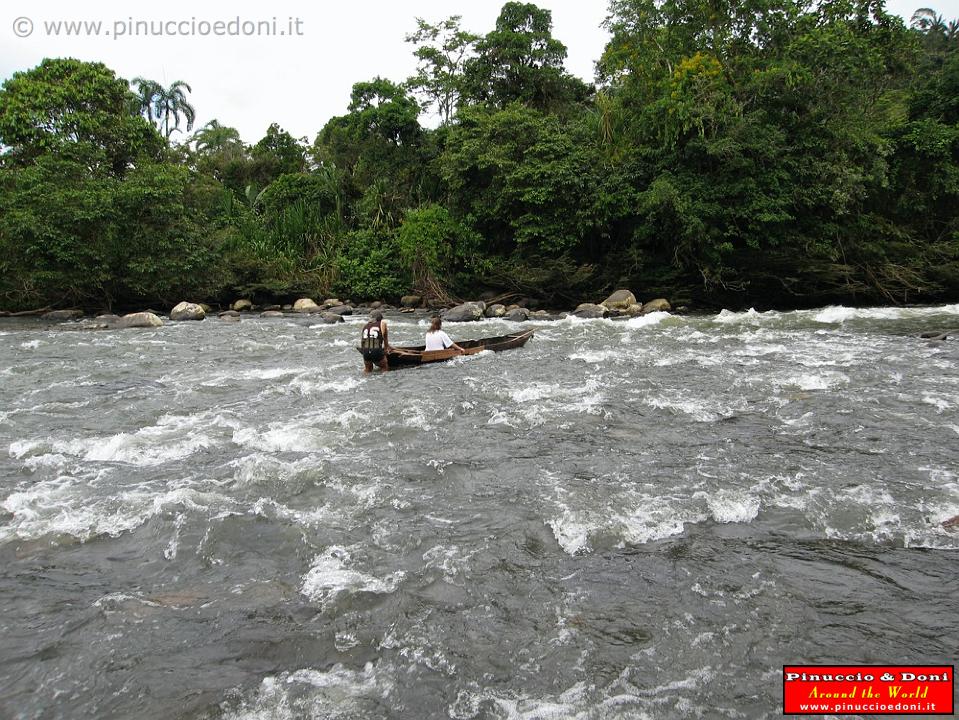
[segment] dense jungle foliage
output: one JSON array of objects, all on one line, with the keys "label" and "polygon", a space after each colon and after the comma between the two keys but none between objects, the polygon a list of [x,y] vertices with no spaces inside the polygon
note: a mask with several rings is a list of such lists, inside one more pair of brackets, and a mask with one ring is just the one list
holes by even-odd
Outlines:
[{"label": "dense jungle foliage", "polygon": [[[698,307],[796,307],[827,303],[912,303],[959,299],[959,31],[926,7],[906,22],[885,12],[883,0],[611,0],[607,25],[611,36],[589,85],[565,72],[566,46],[552,35],[551,13],[532,4],[508,2],[487,34],[471,34],[455,17],[433,24],[420,19],[408,40],[419,62],[417,75],[400,84],[379,77],[355,84],[346,113],[329,120],[310,143],[273,124],[259,142],[246,146],[236,130],[212,121],[189,136],[195,115],[182,80],[167,88],[140,77],[129,83],[102,64],[52,58],[5,81],[0,94],[0,308],[11,310],[49,305],[94,309],[246,297],[266,303],[306,295],[392,300],[414,290],[440,302],[493,290],[531,297],[548,307],[595,299],[616,286]],[[435,129],[420,122],[427,117],[440,118]]]}]

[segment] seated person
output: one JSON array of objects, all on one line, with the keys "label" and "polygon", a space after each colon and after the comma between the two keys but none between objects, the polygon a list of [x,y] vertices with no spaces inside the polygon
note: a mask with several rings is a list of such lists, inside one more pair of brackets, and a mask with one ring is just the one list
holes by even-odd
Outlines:
[{"label": "seated person", "polygon": [[426,333],[425,350],[430,351],[443,350],[451,347],[461,353],[464,352],[463,348],[452,341],[448,334],[441,330],[442,325],[442,321],[440,317],[434,317],[431,324],[430,330]]}]

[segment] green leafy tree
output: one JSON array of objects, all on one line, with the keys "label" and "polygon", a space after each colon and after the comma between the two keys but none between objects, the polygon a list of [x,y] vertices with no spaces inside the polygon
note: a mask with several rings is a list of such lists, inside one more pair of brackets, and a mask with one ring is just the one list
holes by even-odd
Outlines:
[{"label": "green leafy tree", "polygon": [[300,173],[306,169],[306,161],[304,141],[296,139],[274,122],[268,129],[266,135],[251,148],[251,161],[247,181],[255,188],[263,188],[282,175]]},{"label": "green leafy tree", "polygon": [[135,100],[126,83],[101,63],[89,63],[71,59],[48,59],[32,70],[16,73],[4,83],[0,92],[0,142],[9,148],[4,161],[26,166],[46,153],[68,153],[75,158],[82,156],[89,165],[88,171],[122,176],[140,155],[157,156],[163,144],[152,127],[137,112]]},{"label": "green leafy tree", "polygon": [[235,128],[221,125],[217,120],[212,120],[194,134],[191,139],[195,150],[192,157],[195,166],[199,172],[211,176],[242,197],[250,181],[252,161],[247,148],[241,140],[239,133]]},{"label": "green leafy tree", "polygon": [[411,273],[414,290],[442,303],[451,301],[450,288],[464,282],[464,276],[474,264],[478,245],[478,236],[454,219],[446,209],[436,204],[431,204],[408,212],[396,233],[396,243],[404,267]]},{"label": "green leafy tree", "polygon": [[543,110],[583,101],[590,90],[584,83],[566,73],[563,66],[567,53],[566,45],[552,37],[552,16],[550,11],[530,3],[508,2],[503,7],[497,19],[495,29],[476,43],[476,56],[465,63],[465,94],[470,101],[487,104],[501,109],[516,101]]},{"label": "green leafy tree", "polygon": [[388,217],[393,223],[400,217],[404,208],[415,205],[430,177],[429,155],[426,135],[418,122],[419,108],[415,99],[404,88],[384,79],[378,78],[354,85],[348,114],[332,118],[318,135],[313,151],[320,165],[336,168],[344,200],[349,205],[358,224],[368,226],[380,224]]},{"label": "green leafy tree", "polygon": [[418,59],[417,74],[407,80],[407,85],[425,98],[424,108],[434,108],[442,123],[447,124],[451,121],[462,95],[465,81],[464,70],[479,37],[460,28],[461,16],[452,16],[434,25],[417,17],[417,31],[406,36],[406,41],[417,45],[414,56]]},{"label": "green leafy tree", "polygon": [[589,145],[554,117],[520,105],[513,105],[504,110],[493,112],[475,109],[462,113],[460,122],[452,129],[442,161],[443,175],[458,213],[486,238],[492,251],[508,255],[518,248],[529,253],[561,254],[576,248],[587,235],[590,224],[589,211],[594,185]]}]

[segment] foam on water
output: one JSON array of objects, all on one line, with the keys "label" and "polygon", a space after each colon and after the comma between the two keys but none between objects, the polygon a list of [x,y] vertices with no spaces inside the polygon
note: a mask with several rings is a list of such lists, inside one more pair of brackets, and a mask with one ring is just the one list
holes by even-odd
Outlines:
[{"label": "foam on water", "polygon": [[812,314],[812,319],[821,323],[836,324],[856,319],[869,320],[895,320],[924,317],[935,315],[950,315],[959,314],[959,304],[953,305],[930,307],[903,308],[891,307],[867,308],[853,308],[842,306],[830,306],[818,311],[805,311]]},{"label": "foam on water", "polygon": [[776,376],[772,379],[772,386],[779,388],[796,388],[806,391],[832,389],[849,383],[849,376],[839,371],[822,371],[817,373],[803,372],[796,374],[787,374]]},{"label": "foam on water", "polygon": [[447,710],[449,717],[455,720],[472,720],[490,716],[486,710],[492,704],[492,717],[501,720],[592,720],[600,718],[607,720],[648,720],[661,717],[711,717],[717,708],[701,705],[703,695],[717,674],[710,666],[691,670],[685,678],[653,687],[637,684],[630,670],[625,668],[614,681],[604,687],[585,681],[576,683],[560,694],[535,696],[525,693],[509,694],[490,689],[461,691]]},{"label": "foam on water", "polygon": [[931,393],[923,393],[922,402],[931,405],[936,408],[936,412],[940,414],[953,408],[956,398],[952,396],[946,397]]},{"label": "foam on water", "polygon": [[156,424],[144,427],[134,433],[120,433],[112,436],[68,439],[47,438],[15,441],[9,447],[9,456],[19,459],[38,454],[60,454],[78,457],[87,462],[114,462],[140,466],[158,465],[188,457],[215,444],[215,440],[209,431],[216,427],[229,427],[234,423],[223,415],[207,412],[192,415],[165,415],[157,419]]},{"label": "foam on water", "polygon": [[747,523],[755,519],[758,515],[760,507],[760,498],[746,492],[729,489],[721,489],[707,496],[707,504],[714,521],[721,523]]},{"label": "foam on water", "polygon": [[[566,490],[560,487],[554,503],[559,512],[544,520],[563,551],[572,556],[590,553],[592,538],[601,535],[617,537],[623,544],[640,545],[665,539],[683,533],[687,525],[704,521],[708,516],[701,496],[697,502],[680,496],[661,495],[630,489],[611,495],[603,505],[585,499],[576,491]],[[716,505],[716,511],[723,519],[716,518],[721,522],[746,522],[756,516],[746,517],[750,512],[753,500],[730,498],[724,505],[721,498]]]},{"label": "foam on water", "polygon": [[725,309],[710,319],[715,323],[726,325],[749,324],[756,325],[768,320],[778,318],[781,314],[774,311],[769,311],[761,313],[752,308],[744,312],[734,312]]},{"label": "foam on water", "polygon": [[617,530],[625,543],[636,545],[640,545],[665,539],[683,533],[687,524],[702,522],[706,517],[705,513],[697,507],[678,501],[642,494],[633,497],[629,505],[613,516],[611,527]]},{"label": "foam on water", "polygon": [[590,364],[606,364],[610,362],[618,363],[626,360],[629,357],[620,349],[581,351],[573,353],[568,356],[570,360],[580,360]]},{"label": "foam on water", "polygon": [[746,409],[746,402],[744,398],[732,398],[710,397],[703,398],[691,397],[681,390],[670,390],[661,394],[645,397],[642,402],[653,408],[680,412],[689,416],[698,422],[709,423],[717,422],[722,419],[732,417]]},{"label": "foam on water", "polygon": [[333,407],[329,407],[305,415],[293,421],[279,421],[270,423],[265,430],[259,427],[239,427],[232,433],[232,441],[236,445],[269,452],[293,451],[300,452],[323,452],[348,440],[353,433],[367,425],[371,416],[372,408],[368,406],[364,408],[354,407],[345,410]]},{"label": "foam on water", "polygon": [[389,707],[388,703],[395,681],[378,665],[367,663],[362,671],[352,670],[338,664],[327,670],[305,669],[264,678],[255,694],[235,707],[225,706],[224,720],[352,720],[358,717],[387,716]]},{"label": "foam on water", "polygon": [[350,568],[352,561],[349,550],[340,546],[332,546],[323,553],[316,556],[310,569],[303,578],[300,592],[312,601],[318,603],[324,608],[331,606],[340,594],[355,594],[361,592],[385,594],[394,592],[405,576],[404,571],[396,571],[382,579]]},{"label": "foam on water", "polygon": [[361,385],[362,381],[360,377],[353,375],[331,380],[317,377],[315,373],[311,373],[300,375],[291,380],[286,386],[290,390],[308,397],[333,393],[344,393],[354,390]]},{"label": "foam on water", "polygon": [[187,486],[166,490],[143,486],[106,495],[91,495],[88,489],[91,483],[98,485],[105,481],[98,477],[89,482],[68,477],[59,478],[35,484],[28,489],[12,493],[0,503],[0,507],[14,516],[8,525],[0,526],[0,542],[6,542],[14,538],[35,539],[50,535],[68,535],[83,541],[102,535],[115,537],[138,528],[152,517],[169,512],[172,508],[181,508],[211,516],[235,510],[236,506],[230,498],[218,493],[201,491]]},{"label": "foam on water", "polygon": [[676,317],[667,312],[658,311],[632,318],[624,322],[629,329],[635,329],[658,325],[671,318]]}]

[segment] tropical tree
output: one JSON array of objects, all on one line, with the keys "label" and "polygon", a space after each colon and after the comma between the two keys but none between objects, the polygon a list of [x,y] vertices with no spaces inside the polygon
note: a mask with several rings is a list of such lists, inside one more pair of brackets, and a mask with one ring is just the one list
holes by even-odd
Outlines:
[{"label": "tropical tree", "polygon": [[567,103],[584,100],[590,89],[581,81],[567,74],[562,66],[568,52],[566,46],[552,36],[552,15],[550,10],[541,8],[531,3],[507,2],[498,16],[495,29],[476,43],[477,55],[465,63],[467,96],[470,100],[502,109],[511,103],[519,102],[544,111]]},{"label": "tropical tree", "polygon": [[192,140],[198,153],[209,154],[215,154],[237,148],[242,148],[242,142],[238,131],[234,128],[222,125],[215,119],[210,121],[193,135]]},{"label": "tropical tree", "polygon": [[155,81],[138,76],[131,81],[131,85],[136,85],[140,111],[150,122],[155,124],[154,111],[158,97],[162,94],[163,90],[162,86]]},{"label": "tropical tree", "polygon": [[173,132],[179,129],[181,112],[186,121],[186,131],[192,131],[195,118],[195,108],[187,101],[186,92],[192,92],[190,85],[178,79],[167,88],[163,90],[156,104],[157,120],[162,122],[165,136],[168,140]]},{"label": "tropical tree", "polygon": [[434,107],[443,124],[448,124],[456,110],[463,89],[465,64],[480,36],[460,29],[461,16],[452,16],[434,25],[417,17],[417,32],[406,35],[406,41],[417,45],[414,55],[419,59],[417,74],[407,80],[407,85],[425,97],[424,108]]},{"label": "tropical tree", "polygon": [[138,114],[127,82],[101,63],[89,63],[71,59],[47,59],[34,69],[13,74],[0,89],[0,145],[8,147],[7,161],[23,165],[31,163],[44,154],[69,155],[84,162],[92,172],[123,176],[138,156],[158,154],[163,142],[152,127]]},{"label": "tropical tree", "polygon": [[181,116],[186,120],[186,132],[192,131],[195,118],[195,109],[187,100],[187,93],[192,92],[190,85],[180,79],[174,82],[166,89],[158,82],[137,76],[132,82],[137,88],[137,94],[140,105],[140,112],[161,131],[168,141],[174,131],[180,130]]},{"label": "tropical tree", "polygon": [[942,15],[937,13],[933,8],[919,8],[913,14],[910,20],[911,27],[919,30],[924,33],[941,34],[945,34],[947,27]]}]

